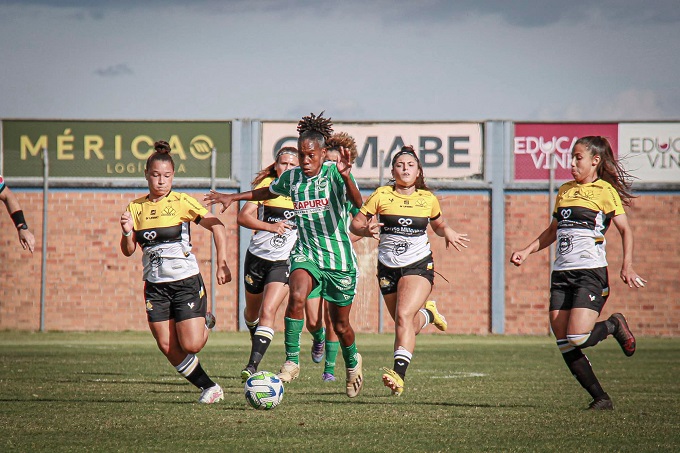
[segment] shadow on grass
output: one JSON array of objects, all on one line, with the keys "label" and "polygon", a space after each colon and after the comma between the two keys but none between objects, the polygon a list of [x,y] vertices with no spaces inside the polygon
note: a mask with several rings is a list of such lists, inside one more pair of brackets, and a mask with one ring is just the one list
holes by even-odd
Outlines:
[{"label": "shadow on grass", "polygon": [[[538,406],[527,404],[499,404],[477,403],[436,402],[428,401],[414,401],[408,400],[409,404],[429,406],[459,407],[462,408],[534,408]],[[377,397],[373,397],[371,401],[350,399],[343,401],[317,399],[310,402],[322,403],[345,404],[370,405],[385,405],[387,401],[391,401],[392,404],[400,404],[398,399],[391,396]]]}]

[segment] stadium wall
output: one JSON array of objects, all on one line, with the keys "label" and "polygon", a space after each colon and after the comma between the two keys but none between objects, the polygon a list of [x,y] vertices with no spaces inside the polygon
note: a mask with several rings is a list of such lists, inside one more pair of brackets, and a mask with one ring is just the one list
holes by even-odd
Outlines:
[{"label": "stadium wall", "polygon": [[[48,194],[49,212],[45,329],[52,331],[97,331],[146,330],[140,252],[127,259],[119,250],[120,231],[119,216],[129,201],[144,193],[142,189],[54,189]],[[680,267],[680,246],[677,240],[677,220],[680,216],[680,195],[676,192],[642,192],[628,211],[636,242],[634,264],[637,271],[650,281],[647,287],[638,291],[627,288],[618,277],[622,257],[620,237],[614,226],[607,234],[611,295],[603,313],[603,318],[616,311],[624,312],[636,333],[642,335],[680,337],[680,282],[675,275]],[[449,322],[449,333],[486,335],[490,333],[490,252],[490,196],[484,191],[438,192],[445,218],[455,230],[468,233],[471,241],[466,251],[445,250],[443,239],[431,234],[436,270],[447,279],[437,276],[433,296]],[[3,265],[3,277],[0,281],[0,329],[38,331],[40,324],[40,288],[43,196],[41,190],[14,188],[36,239],[36,250],[32,256],[21,249],[9,216],[0,214],[0,261]],[[548,335],[547,315],[549,279],[549,255],[547,250],[534,255],[519,269],[505,261],[505,334]],[[548,192],[506,191],[506,257],[535,238],[547,225]],[[375,279],[376,242],[364,238],[356,244],[361,273],[356,301],[352,313],[352,322],[358,332],[378,332],[380,293]],[[236,226],[236,206],[232,206],[221,218],[227,227],[230,246],[228,260],[234,281],[216,289],[215,310],[218,319],[217,330],[238,331],[238,234],[250,234]],[[206,284],[210,285],[210,233],[200,227],[192,226],[192,241]],[[393,332],[393,322],[383,309],[384,332]],[[200,200],[205,191],[186,190]],[[279,313],[277,330],[282,331],[283,309]]]}]

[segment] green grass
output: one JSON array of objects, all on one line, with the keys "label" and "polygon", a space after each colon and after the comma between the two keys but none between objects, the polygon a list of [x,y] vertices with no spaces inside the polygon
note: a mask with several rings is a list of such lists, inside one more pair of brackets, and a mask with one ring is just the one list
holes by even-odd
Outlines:
[{"label": "green grass", "polygon": [[[642,338],[635,356],[627,359],[612,338],[587,353],[605,389],[613,396],[615,411],[594,413],[583,410],[591,400],[570,375],[550,337],[519,337],[419,336],[413,362],[409,368],[404,396],[392,398],[380,380],[380,366],[391,366],[393,335],[358,335],[359,351],[364,355],[365,385],[362,395],[350,401],[344,394],[344,367],[340,358],[336,371],[341,380],[333,384],[320,381],[322,367],[309,360],[310,336],[303,334],[302,377],[287,386],[283,404],[271,411],[257,411],[247,407],[239,375],[249,352],[248,334],[214,333],[200,356],[203,366],[225,390],[225,401],[208,407],[196,403],[199,393],[173,370],[155,346],[150,333],[36,333],[0,332],[0,451],[276,451],[496,451],[654,451],[680,451],[680,339]],[[278,333],[260,369],[276,372],[283,359],[282,335]]]}]

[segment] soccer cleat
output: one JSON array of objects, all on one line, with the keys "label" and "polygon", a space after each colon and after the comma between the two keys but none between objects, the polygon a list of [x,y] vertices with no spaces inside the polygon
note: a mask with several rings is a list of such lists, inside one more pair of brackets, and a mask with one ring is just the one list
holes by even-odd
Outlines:
[{"label": "soccer cleat", "polygon": [[207,312],[205,315],[205,325],[207,329],[212,329],[216,324],[216,318],[211,312]]},{"label": "soccer cleat", "polygon": [[255,374],[257,370],[254,366],[249,364],[248,366],[241,371],[241,379],[244,384],[247,380],[249,378],[254,374]]},{"label": "soccer cleat", "polygon": [[619,313],[615,313],[610,316],[609,321],[615,324],[616,328],[613,334],[620,345],[625,355],[629,357],[635,353],[636,347],[636,340],[629,328],[626,320],[623,314]]},{"label": "soccer cleat", "polygon": [[358,396],[363,386],[363,382],[362,357],[358,352],[356,355],[357,361],[357,365],[352,368],[347,368],[346,373],[346,393],[348,397],[352,398]]},{"label": "soccer cleat", "polygon": [[613,410],[613,403],[609,396],[606,394],[601,397],[595,398],[589,405],[588,410]]},{"label": "soccer cleat", "polygon": [[311,353],[312,361],[315,363],[319,363],[323,360],[324,354],[324,352],[325,342],[318,342],[314,341],[312,346]]},{"label": "soccer cleat", "polygon": [[300,373],[300,368],[299,364],[297,364],[291,361],[285,361],[280,370],[277,376],[285,383],[290,382],[298,377]]},{"label": "soccer cleat", "polygon": [[433,313],[434,317],[432,323],[441,331],[446,331],[448,325],[446,320],[444,316],[440,314],[437,310],[436,303],[434,300],[428,300],[425,304],[425,309],[429,310]]},{"label": "soccer cleat", "polygon": [[209,388],[203,390],[200,397],[198,401],[200,403],[207,404],[211,404],[215,403],[224,399],[224,394],[222,389],[217,383],[215,385]]},{"label": "soccer cleat", "polygon": [[331,373],[324,372],[322,375],[322,380],[325,382],[332,382],[336,381],[336,380],[335,376]]},{"label": "soccer cleat", "polygon": [[391,369],[387,368],[381,368],[384,372],[382,376],[383,384],[387,387],[391,389],[392,395],[396,396],[400,396],[403,392],[404,388],[404,382],[402,377],[395,371]]}]

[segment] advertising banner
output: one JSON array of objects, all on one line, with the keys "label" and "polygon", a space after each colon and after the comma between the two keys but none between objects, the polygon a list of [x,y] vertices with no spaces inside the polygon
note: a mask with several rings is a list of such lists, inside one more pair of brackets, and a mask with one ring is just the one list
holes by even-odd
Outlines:
[{"label": "advertising banner", "polygon": [[[482,126],[478,123],[335,123],[334,132],[346,132],[356,140],[358,155],[352,171],[356,179],[380,179],[380,167],[386,168],[383,173],[385,179],[389,178],[391,157],[405,145],[412,145],[418,154],[426,178],[436,178],[482,180],[483,173]],[[297,122],[262,122],[262,167],[269,165],[274,159],[277,150],[284,146],[297,146]],[[380,151],[384,151],[384,162],[379,166]]]},{"label": "advertising banner", "polygon": [[620,123],[619,128],[619,153],[622,165],[640,182],[663,183],[680,183],[680,123]]},{"label": "advertising banner", "polygon": [[516,123],[513,147],[514,163],[514,181],[549,181],[549,157],[551,153],[555,152],[555,180],[573,180],[570,170],[571,152],[574,143],[578,138],[591,135],[602,136],[608,139],[616,157],[618,148],[618,123]]},{"label": "advertising banner", "polygon": [[2,124],[3,156],[3,171],[5,176],[18,177],[36,177],[43,176],[42,149],[48,148],[50,176],[59,177],[99,177],[104,178],[143,177],[146,159],[154,150],[153,145],[155,141],[162,140],[168,141],[172,149],[176,177],[210,178],[211,151],[214,146],[217,151],[217,178],[231,178],[231,122],[109,121],[58,121],[4,120]]}]

